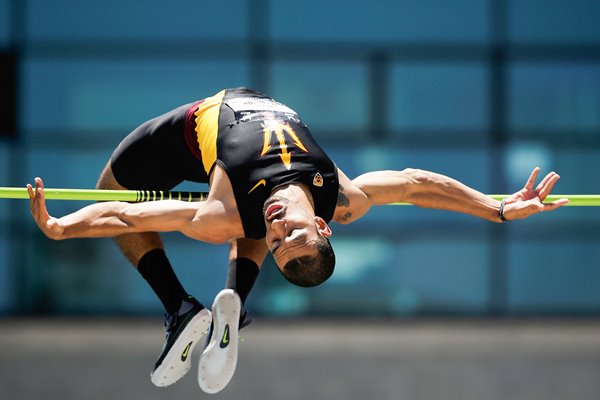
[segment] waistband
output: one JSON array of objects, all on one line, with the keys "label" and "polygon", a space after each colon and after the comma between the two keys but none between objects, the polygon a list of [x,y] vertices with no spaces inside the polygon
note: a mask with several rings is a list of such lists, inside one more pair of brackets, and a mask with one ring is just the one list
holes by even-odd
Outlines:
[{"label": "waistband", "polygon": [[200,149],[198,143],[195,130],[195,117],[194,113],[198,110],[199,105],[206,101],[203,99],[192,104],[190,108],[186,112],[185,119],[185,123],[184,136],[186,144],[193,156],[197,159],[201,161],[202,157]]}]

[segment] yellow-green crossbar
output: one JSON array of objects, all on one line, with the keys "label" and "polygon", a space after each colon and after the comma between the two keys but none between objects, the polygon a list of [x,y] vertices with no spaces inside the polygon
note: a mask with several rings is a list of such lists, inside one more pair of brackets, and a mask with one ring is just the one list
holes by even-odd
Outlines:
[{"label": "yellow-green crossbar", "polygon": [[[46,200],[72,200],[95,201],[115,201],[138,202],[164,200],[171,199],[185,201],[201,201],[207,198],[208,193],[204,192],[157,191],[139,190],[107,190],[85,189],[70,189],[44,188]],[[547,196],[545,202],[551,202],[560,199],[565,198],[569,200],[568,206],[600,206],[600,194],[557,194]],[[29,199],[27,188],[10,187],[0,187],[0,198],[13,199]],[[500,200],[510,196],[506,194],[492,194],[488,196]],[[411,205],[408,203],[392,203],[389,205]]]}]

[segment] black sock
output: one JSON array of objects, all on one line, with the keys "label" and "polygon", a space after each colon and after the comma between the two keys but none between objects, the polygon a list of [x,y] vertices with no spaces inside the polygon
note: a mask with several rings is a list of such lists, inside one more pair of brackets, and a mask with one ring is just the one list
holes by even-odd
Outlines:
[{"label": "black sock", "polygon": [[252,260],[245,258],[238,258],[229,262],[229,266],[226,284],[226,288],[232,289],[236,291],[240,297],[242,304],[244,304],[248,295],[250,292],[259,274],[259,266]]},{"label": "black sock", "polygon": [[163,249],[154,249],[145,254],[140,260],[137,268],[142,277],[146,280],[160,300],[168,313],[171,314],[178,311],[182,303],[188,296],[177,277]]}]

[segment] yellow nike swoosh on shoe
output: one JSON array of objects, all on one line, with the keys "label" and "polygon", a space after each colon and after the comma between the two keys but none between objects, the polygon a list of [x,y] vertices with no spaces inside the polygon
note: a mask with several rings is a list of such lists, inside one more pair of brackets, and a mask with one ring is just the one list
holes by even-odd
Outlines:
[{"label": "yellow nike swoosh on shoe", "polygon": [[186,347],[183,352],[181,356],[181,361],[185,362],[189,354],[190,349],[193,343],[194,342],[190,342]]},{"label": "yellow nike swoosh on shoe", "polygon": [[261,179],[261,180],[257,182],[257,184],[252,187],[248,193],[249,194],[262,185],[262,186],[266,186],[266,181],[265,179]]},{"label": "yellow nike swoosh on shoe", "polygon": [[229,343],[229,325],[226,325],[222,339],[220,343],[220,347],[223,348],[227,347]]}]

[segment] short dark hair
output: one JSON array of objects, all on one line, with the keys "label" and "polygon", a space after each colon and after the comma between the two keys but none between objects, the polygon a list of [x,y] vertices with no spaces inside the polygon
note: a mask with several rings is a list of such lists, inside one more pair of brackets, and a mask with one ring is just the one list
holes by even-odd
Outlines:
[{"label": "short dark hair", "polygon": [[290,282],[301,287],[314,287],[326,281],[333,273],[335,265],[335,255],[332,247],[329,241],[326,237],[321,237],[312,244],[317,250],[317,254],[310,256],[303,256],[293,259],[286,263],[282,271],[283,276]]}]

